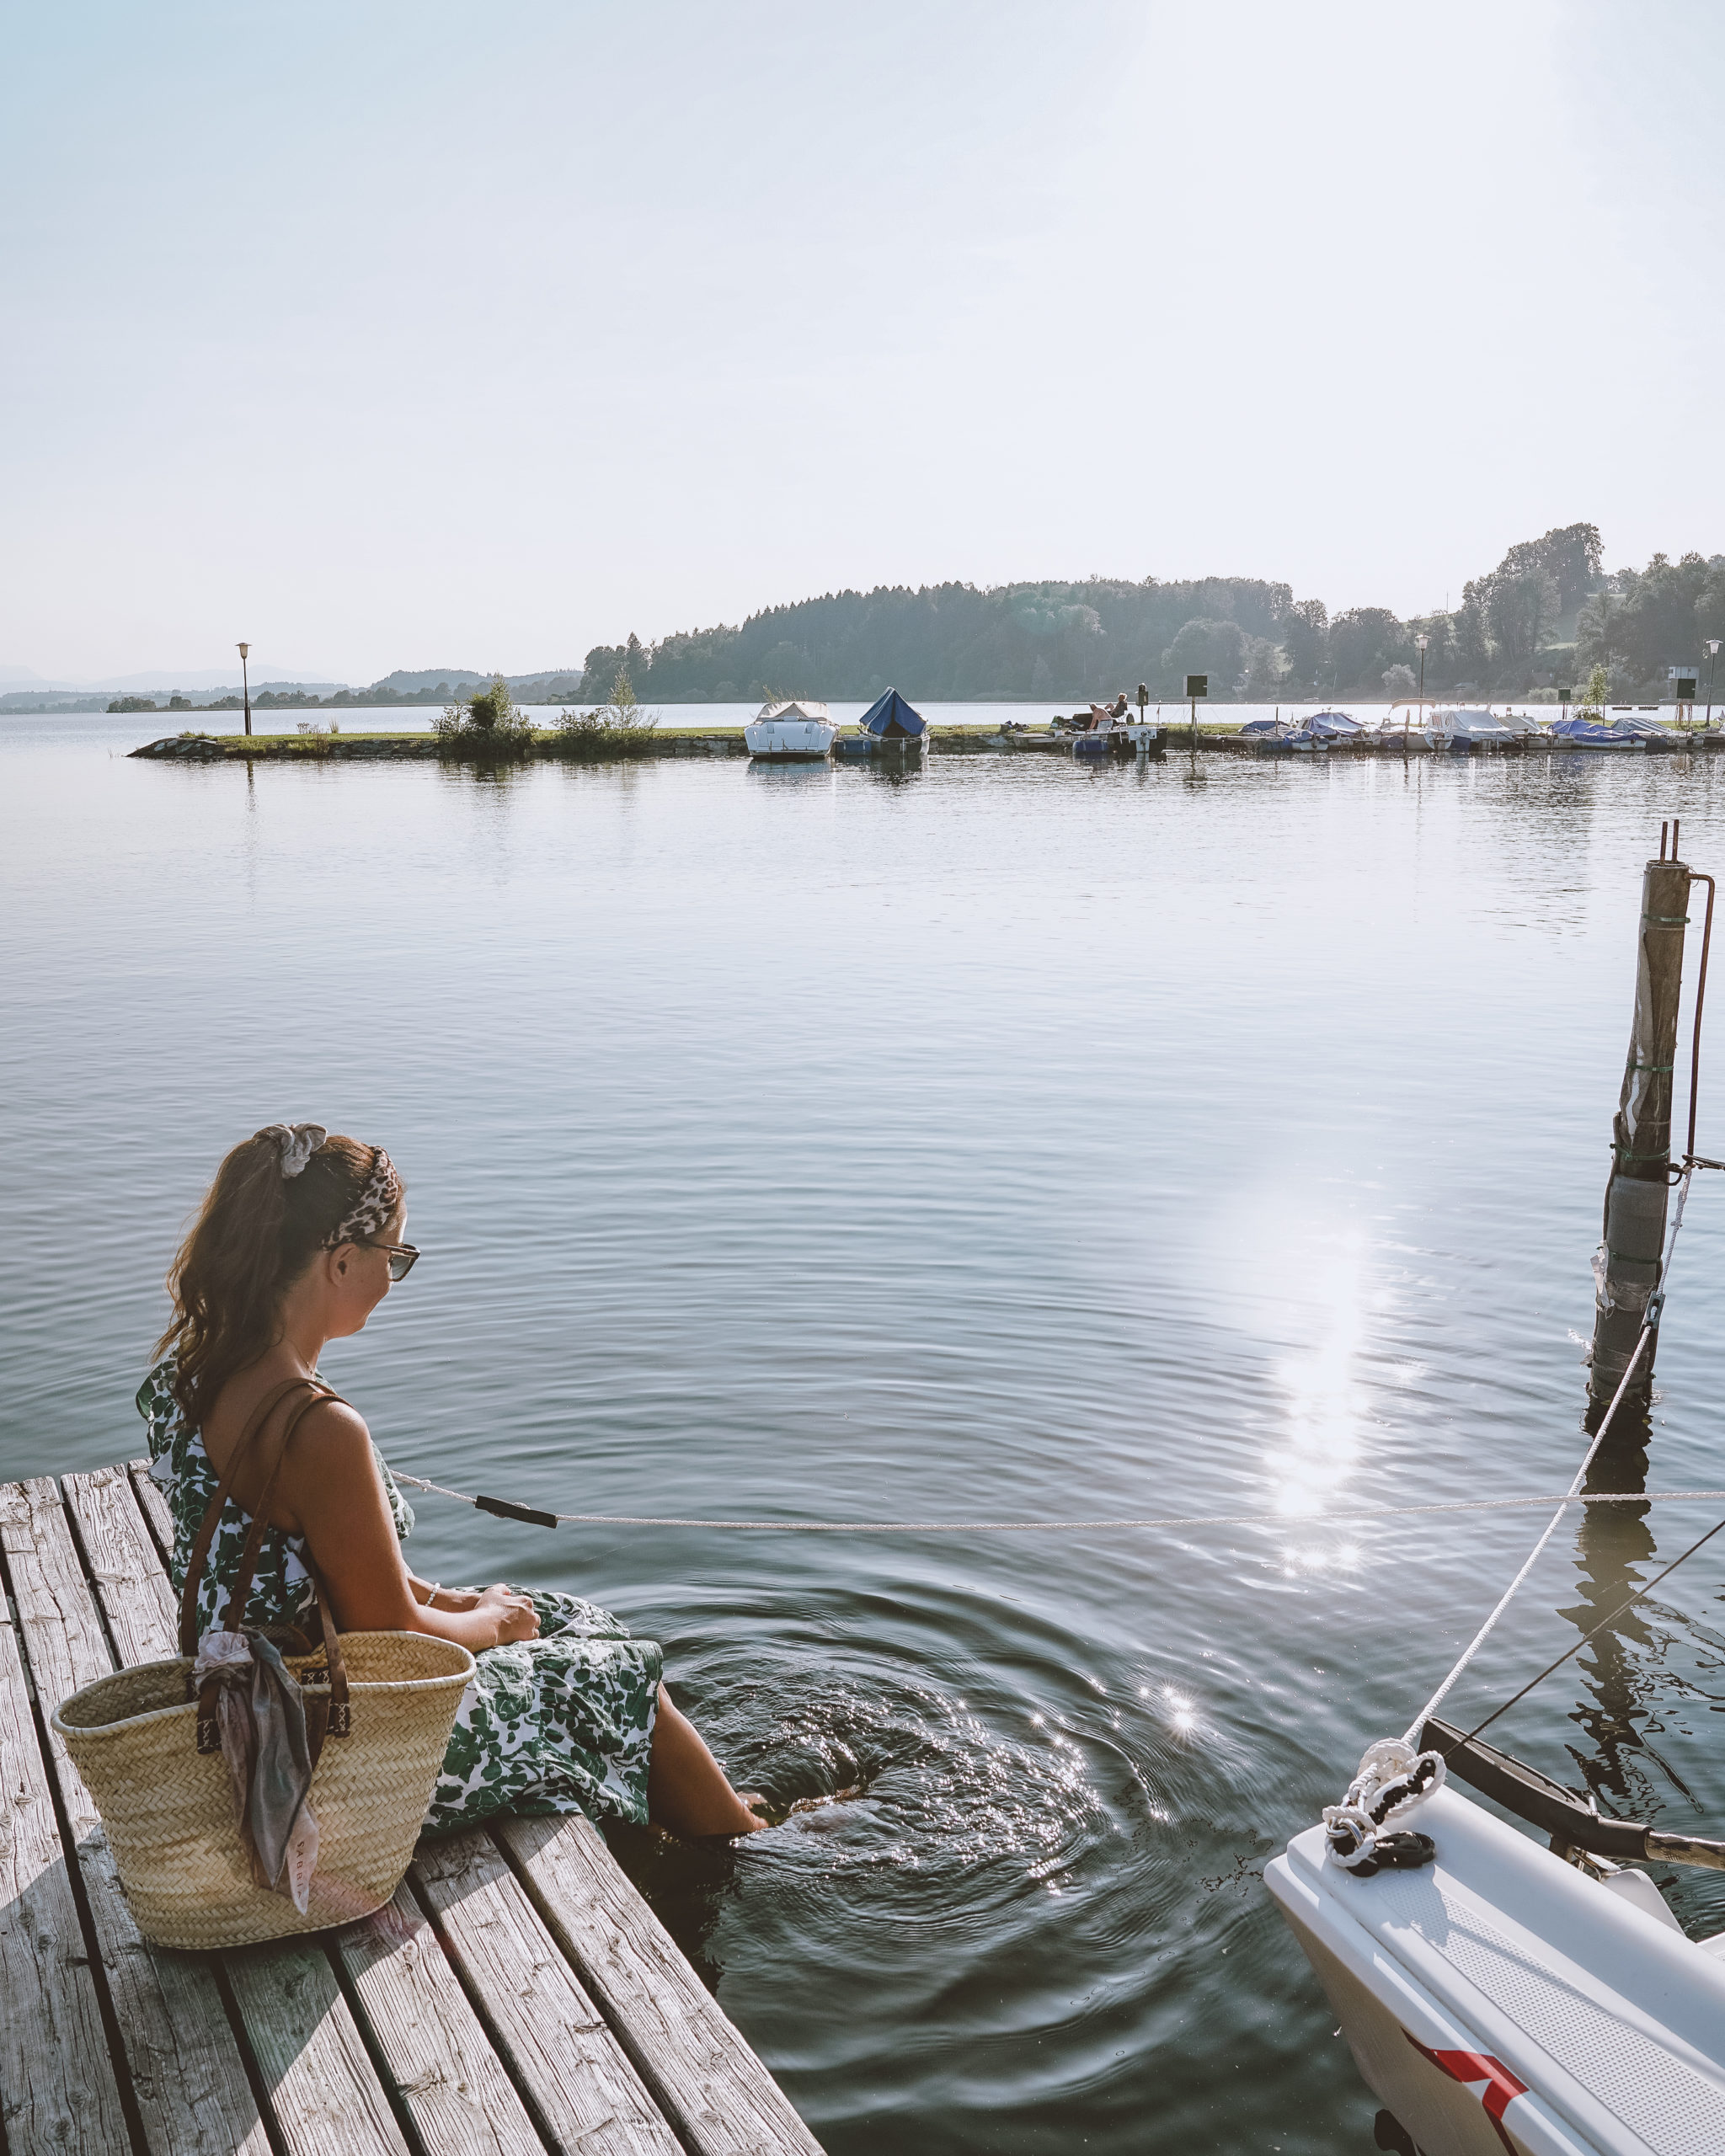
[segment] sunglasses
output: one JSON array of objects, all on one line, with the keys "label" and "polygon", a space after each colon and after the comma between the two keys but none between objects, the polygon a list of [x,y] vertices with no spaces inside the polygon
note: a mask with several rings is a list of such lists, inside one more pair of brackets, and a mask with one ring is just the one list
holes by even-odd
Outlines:
[{"label": "sunglasses", "polygon": [[392,1283],[399,1283],[410,1272],[421,1253],[416,1246],[385,1245],[369,1241],[363,1246],[387,1252],[389,1259],[389,1274]]}]

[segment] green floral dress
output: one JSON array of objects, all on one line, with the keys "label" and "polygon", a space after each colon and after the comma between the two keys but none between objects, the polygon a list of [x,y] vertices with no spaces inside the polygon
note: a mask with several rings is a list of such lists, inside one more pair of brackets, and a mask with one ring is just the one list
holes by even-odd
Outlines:
[{"label": "green floral dress", "polygon": [[[633,1640],[613,1615],[576,1597],[553,1591],[528,1590],[541,1621],[541,1636],[483,1651],[461,1706],[425,1822],[433,1830],[451,1829],[506,1809],[528,1813],[578,1812],[645,1824],[648,1769],[663,1657],[656,1643]],[[176,1589],[183,1586],[190,1547],[219,1482],[197,1432],[190,1429],[171,1389],[172,1357],[152,1369],[136,1397],[148,1428],[152,1476],[166,1497],[176,1528],[170,1570]],[[264,1534],[244,1620],[249,1626],[299,1623],[314,1599],[301,1538],[270,1528]],[[222,1620],[249,1519],[232,1501],[223,1511],[199,1593],[200,1632]],[[396,1529],[403,1543],[414,1524],[414,1513],[373,1447]]]}]

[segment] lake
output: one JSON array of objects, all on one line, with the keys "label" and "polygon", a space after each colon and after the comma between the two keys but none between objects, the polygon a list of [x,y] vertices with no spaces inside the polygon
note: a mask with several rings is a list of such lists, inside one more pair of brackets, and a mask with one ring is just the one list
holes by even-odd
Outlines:
[{"label": "lake", "polygon": [[[1258,1872],[1343,1787],[1366,1742],[1402,1730],[1496,1597],[1538,1530],[1526,1513],[1325,1525],[1313,1511],[1559,1489],[1576,1466],[1607,1142],[1627,1040],[1640,868],[1673,814],[1696,867],[1725,867],[1725,766],[1697,756],[1163,761],[1089,769],[1055,758],[930,760],[912,773],[689,761],[480,773],[430,765],[192,768],[126,761],[149,717],[0,721],[4,1246],[3,1476],[89,1468],[139,1450],[131,1398],[167,1313],[161,1276],[223,1150],[270,1120],[312,1118],[387,1147],[406,1177],[419,1267],[324,1367],[403,1470],[562,1511],[838,1521],[1272,1513],[1264,1528],[862,1537],[512,1525],[425,1496],[412,1552],[426,1576],[576,1588],[665,1643],[671,1684],[740,1783],[789,1798],[861,1784],[862,1795],[718,1855],[626,1839],[619,1851],[832,2155],[1371,2150],[1374,2105]],[[1493,1737],[1551,1774],[1683,1831],[1725,1832],[1725,1561],[1711,1548],[1505,1718]],[[1455,1702],[1482,1716],[1711,1523],[1688,1506],[1563,1527]],[[1672,1277],[1651,1445],[1654,1487],[1716,1484],[1725,1188],[1700,1179]],[[1725,1929],[1725,1877],[1690,1872],[1672,1898],[1692,1932]],[[1702,1091],[1700,1150],[1725,1155],[1725,1033]]]}]

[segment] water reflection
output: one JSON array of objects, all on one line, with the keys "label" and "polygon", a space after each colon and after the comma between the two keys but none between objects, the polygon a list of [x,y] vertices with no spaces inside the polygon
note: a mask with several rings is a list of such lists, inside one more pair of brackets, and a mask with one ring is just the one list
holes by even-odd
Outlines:
[{"label": "water reflection", "polygon": [[1357,1464],[1367,1397],[1358,1368],[1366,1335],[1362,1247],[1355,1238],[1309,1259],[1301,1281],[1311,1318],[1309,1345],[1300,1353],[1285,1359],[1274,1373],[1283,1402],[1283,1439],[1263,1455],[1275,1485],[1275,1508],[1293,1518],[1321,1511],[1334,1499]]},{"label": "water reflection", "polygon": [[1576,1658],[1582,1698],[1569,1716],[1585,1741],[1568,1745],[1587,1790],[1605,1811],[1647,1817],[1658,1810],[1648,1768],[1648,1747],[1640,1725],[1648,1718],[1641,1660],[1653,1640],[1642,1604],[1635,1603],[1602,1630],[1593,1631],[1643,1584],[1657,1548],[1647,1520],[1649,1507],[1602,1506],[1584,1508],[1576,1541],[1580,1600],[1559,1613],[1591,1638]]}]

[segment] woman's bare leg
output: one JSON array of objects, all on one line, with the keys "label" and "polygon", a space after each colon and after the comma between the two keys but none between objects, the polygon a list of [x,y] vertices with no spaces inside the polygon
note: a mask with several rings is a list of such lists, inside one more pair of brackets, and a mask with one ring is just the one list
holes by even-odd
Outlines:
[{"label": "woman's bare leg", "polygon": [[649,1817],[679,1837],[735,1836],[756,1832],[766,1822],[742,1802],[694,1726],[672,1704],[665,1688],[660,1686],[650,1756],[648,1789]]}]

